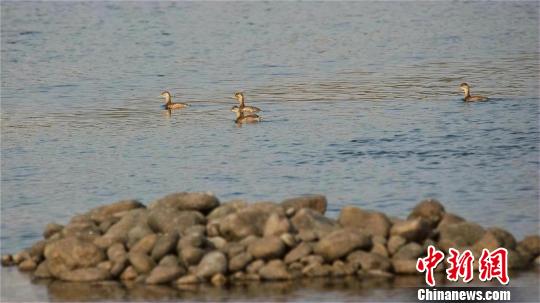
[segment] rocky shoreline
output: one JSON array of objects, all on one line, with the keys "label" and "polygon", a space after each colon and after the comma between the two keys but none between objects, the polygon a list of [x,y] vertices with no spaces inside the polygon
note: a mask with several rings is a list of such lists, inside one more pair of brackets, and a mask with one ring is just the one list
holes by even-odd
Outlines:
[{"label": "rocky shoreline", "polygon": [[[310,195],[285,200],[280,203],[268,202],[249,203],[238,200],[222,203],[214,195],[207,193],[174,193],[154,201],[147,206],[135,200],[125,200],[102,206],[73,217],[65,226],[54,223],[47,224],[43,233],[44,239],[16,254],[2,256],[2,266],[18,266],[19,270],[31,273],[34,278],[79,282],[118,280],[128,283],[169,284],[180,287],[203,283],[210,283],[217,286],[233,283],[300,279],[304,277],[326,277],[391,278],[397,275],[416,275],[417,258],[425,255],[428,246],[432,245],[447,253],[450,246],[460,250],[469,249],[478,257],[484,247],[491,250],[501,247],[508,248],[508,267],[512,270],[526,269],[540,262],[540,235],[531,235],[518,242],[510,232],[498,227],[485,228],[446,211],[441,203],[432,199],[421,201],[405,219],[389,217],[382,213],[351,206],[343,207],[337,219],[326,218],[327,199],[321,195]],[[444,261],[436,270],[443,271]]]}]

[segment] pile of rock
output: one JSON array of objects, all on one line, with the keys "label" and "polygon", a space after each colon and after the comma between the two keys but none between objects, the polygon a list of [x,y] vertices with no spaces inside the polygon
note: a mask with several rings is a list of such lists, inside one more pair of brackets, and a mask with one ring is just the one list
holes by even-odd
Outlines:
[{"label": "pile of rock", "polygon": [[431,244],[446,252],[450,247],[458,249],[471,249],[478,257],[483,248],[493,249],[504,246],[509,252],[509,268],[522,270],[532,263],[540,261],[540,237],[536,235],[527,237],[519,242],[508,232],[499,228],[485,228],[446,211],[439,202],[431,199],[420,202],[406,220],[388,217],[382,213],[349,206],[342,209],[337,220],[324,216],[328,203],[323,195],[311,195],[286,200],[280,203],[266,202],[248,203],[241,201],[233,201],[221,204],[214,195],[205,193],[175,193],[152,202],[148,207],[135,200],[125,200],[93,209],[83,215],[77,215],[65,226],[52,223],[46,226],[43,240],[16,254],[2,257],[2,265],[17,265],[21,271],[31,271],[35,277],[58,279],[68,281],[95,281],[115,279],[151,284],[175,283],[179,285],[209,282],[218,285],[256,280],[286,280],[304,277],[341,276],[349,275],[391,277],[395,274],[418,274],[416,267],[417,258],[424,255],[427,247]]}]

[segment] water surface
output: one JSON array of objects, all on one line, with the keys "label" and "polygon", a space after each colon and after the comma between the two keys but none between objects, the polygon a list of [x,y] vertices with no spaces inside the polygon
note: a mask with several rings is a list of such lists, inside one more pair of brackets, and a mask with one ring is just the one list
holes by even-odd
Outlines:
[{"label": "water surface", "polygon": [[[52,220],[64,224],[74,214],[108,202],[131,197],[146,202],[175,191],[214,191],[222,201],[236,198],[277,201],[303,193],[322,193],[328,195],[330,216],[336,216],[342,206],[350,204],[404,217],[419,200],[431,196],[443,202],[447,210],[487,226],[502,226],[518,236],[539,232],[538,122],[539,106],[538,2],[407,2],[257,3],[82,2],[70,3],[1,1],[1,83],[1,252],[15,252],[39,239],[44,225]],[[264,123],[236,127],[230,107],[235,104],[232,94],[244,89],[248,102],[263,109]],[[176,100],[191,103],[190,109],[169,114],[160,109],[160,92],[166,89],[176,94]],[[490,96],[489,103],[463,104],[459,83],[470,82],[473,92]]]}]

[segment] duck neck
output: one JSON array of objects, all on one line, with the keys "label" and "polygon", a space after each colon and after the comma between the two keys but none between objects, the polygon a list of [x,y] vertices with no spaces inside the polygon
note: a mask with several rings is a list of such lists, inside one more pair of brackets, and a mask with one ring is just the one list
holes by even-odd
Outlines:
[{"label": "duck neck", "polygon": [[168,94],[164,96],[166,97],[165,98],[166,104],[171,104],[172,102],[172,97]]},{"label": "duck neck", "polygon": [[244,96],[242,95],[240,95],[238,100],[240,104],[240,108],[243,108],[245,105],[244,101],[245,103]]},{"label": "duck neck", "polygon": [[464,92],[464,97],[465,99],[469,97],[470,97],[470,90],[469,89],[465,89]]}]

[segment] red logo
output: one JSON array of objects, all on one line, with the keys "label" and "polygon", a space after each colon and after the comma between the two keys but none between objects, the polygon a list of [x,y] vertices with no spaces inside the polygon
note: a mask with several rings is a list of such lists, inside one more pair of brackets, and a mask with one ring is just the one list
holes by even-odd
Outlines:
[{"label": "red logo", "polygon": [[499,248],[490,253],[487,249],[483,249],[482,254],[479,261],[479,279],[482,281],[489,281],[493,278],[497,278],[501,284],[506,285],[509,281],[507,266],[507,259],[508,253],[507,249],[503,248]]},{"label": "red logo", "polygon": [[433,271],[437,266],[444,258],[444,254],[440,251],[436,250],[434,246],[430,245],[428,248],[428,254],[426,258],[419,258],[416,265],[416,269],[420,272],[426,272],[425,280],[427,284],[431,286],[435,286],[435,282],[433,274]]},{"label": "red logo", "polygon": [[[508,265],[507,261],[508,253],[507,249],[503,248],[499,248],[490,253],[488,249],[483,249],[482,254],[479,260],[479,279],[482,281],[489,281],[496,277],[501,284],[505,285],[509,283],[508,269]],[[458,281],[460,276],[466,284],[473,279],[473,271],[474,255],[470,250],[466,250],[461,254],[457,249],[449,248],[450,255],[447,259],[449,266],[446,272],[448,281]],[[417,259],[416,269],[420,272],[425,272],[425,279],[427,284],[432,287],[435,285],[433,270],[444,260],[444,253],[436,249],[434,246],[430,245],[427,250],[427,257]]]},{"label": "red logo", "polygon": [[463,277],[463,282],[467,283],[472,280],[473,276],[473,266],[474,258],[472,253],[470,250],[466,250],[463,254],[460,255],[458,250],[451,248],[449,250],[451,256],[447,260],[451,267],[446,270],[447,274],[447,279],[451,281],[458,281],[459,277]]}]

